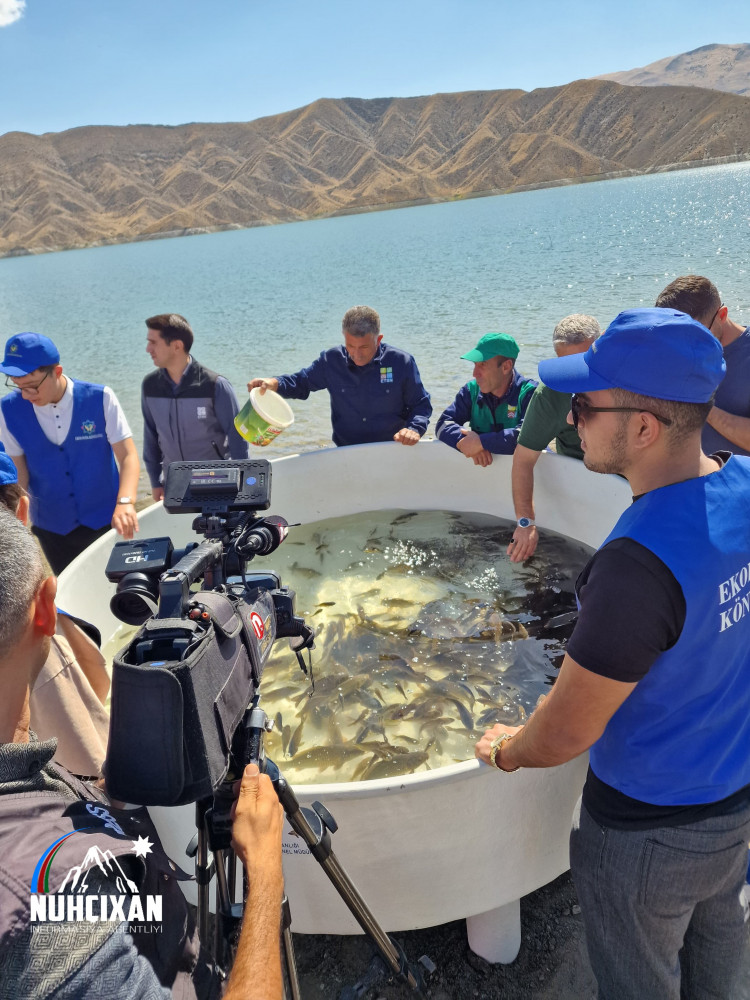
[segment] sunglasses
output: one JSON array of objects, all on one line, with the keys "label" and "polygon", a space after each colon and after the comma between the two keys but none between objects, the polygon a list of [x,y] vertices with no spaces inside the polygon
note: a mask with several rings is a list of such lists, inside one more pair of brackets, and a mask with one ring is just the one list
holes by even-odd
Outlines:
[{"label": "sunglasses", "polygon": [[588,417],[589,413],[600,412],[629,412],[638,413],[645,412],[649,413],[668,427],[672,424],[672,420],[651,411],[638,407],[601,407],[593,406],[581,398],[578,394],[574,394],[571,399],[571,409],[573,420],[573,426],[577,430],[580,416]]},{"label": "sunglasses", "polygon": [[722,303],[713,315],[713,316],[707,327],[710,331],[718,315],[722,308],[724,308],[724,304]]}]

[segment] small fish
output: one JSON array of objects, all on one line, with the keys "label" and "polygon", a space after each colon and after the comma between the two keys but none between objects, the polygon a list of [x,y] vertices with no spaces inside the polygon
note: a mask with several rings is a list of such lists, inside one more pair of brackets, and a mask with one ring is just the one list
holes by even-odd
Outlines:
[{"label": "small fish", "polygon": [[390,760],[380,760],[371,765],[365,772],[363,776],[364,780],[374,780],[378,778],[387,778],[412,773],[428,760],[428,751],[413,751],[398,756]]},{"label": "small fish", "polygon": [[305,720],[302,719],[292,735],[288,743],[286,752],[288,757],[294,757],[299,749],[302,738]]},{"label": "small fish", "polygon": [[321,608],[334,607],[336,602],[331,601],[327,601],[325,602],[321,602],[316,605],[316,607]]},{"label": "small fish", "polygon": [[318,578],[322,576],[321,572],[312,568],[300,566],[296,561],[289,566],[290,573],[293,573],[300,577],[309,579],[314,578]]},{"label": "small fish", "polygon": [[416,511],[411,512],[406,512],[398,516],[392,520],[391,524],[393,525],[402,524],[412,519],[418,515]]},{"label": "small fish", "polygon": [[328,745],[315,747],[308,750],[301,750],[295,758],[294,767],[308,769],[314,768],[323,771],[333,768],[339,769],[347,761],[353,758],[362,756],[363,752],[360,748],[351,743],[336,743]]},{"label": "small fish", "polygon": [[381,603],[385,606],[393,608],[400,608],[413,607],[419,602],[396,597],[394,598],[386,598]]}]

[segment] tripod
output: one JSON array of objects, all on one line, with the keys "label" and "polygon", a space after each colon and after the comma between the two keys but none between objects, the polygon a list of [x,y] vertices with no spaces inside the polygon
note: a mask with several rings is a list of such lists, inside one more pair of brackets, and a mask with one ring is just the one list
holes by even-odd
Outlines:
[{"label": "tripod", "polygon": [[[233,799],[232,781],[242,775],[246,764],[253,763],[270,776],[291,828],[303,840],[364,932],[369,936],[389,970],[420,997],[423,984],[420,969],[408,963],[402,948],[385,933],[331,849],[331,836],[338,829],[335,820],[320,802],[314,802],[311,809],[301,807],[292,788],[287,782],[274,762],[265,756],[262,738],[271,725],[256,695],[235,735],[232,751],[237,771],[212,798],[196,803],[196,833],[186,853],[195,857],[198,888],[198,927],[201,940],[208,942],[209,916],[209,883],[216,874],[216,913],[213,948],[216,965],[222,969],[229,969],[233,955],[232,940],[241,922],[243,905],[234,900],[236,880],[236,856],[231,846],[231,823],[229,813]],[[291,929],[291,917],[288,901],[285,896],[282,902],[281,933],[290,1000],[301,1000]]]}]

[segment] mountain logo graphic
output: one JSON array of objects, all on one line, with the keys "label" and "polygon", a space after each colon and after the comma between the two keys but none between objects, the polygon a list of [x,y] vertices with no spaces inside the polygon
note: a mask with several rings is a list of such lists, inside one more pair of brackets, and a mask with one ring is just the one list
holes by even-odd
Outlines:
[{"label": "mountain logo graphic", "polygon": [[103,851],[95,845],[88,849],[81,864],[70,868],[60,888],[60,892],[64,891],[67,885],[72,892],[85,893],[89,890],[87,879],[91,869],[98,868],[106,878],[114,878],[117,889],[121,894],[129,893],[133,894],[137,893],[138,887],[125,874],[116,858],[109,850]]}]

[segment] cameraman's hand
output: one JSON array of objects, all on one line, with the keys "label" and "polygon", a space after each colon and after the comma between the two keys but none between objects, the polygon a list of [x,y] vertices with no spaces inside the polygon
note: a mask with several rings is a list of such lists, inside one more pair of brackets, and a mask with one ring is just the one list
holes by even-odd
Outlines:
[{"label": "cameraman's hand", "polygon": [[266,391],[270,390],[275,392],[278,391],[279,381],[277,378],[255,378],[247,384],[248,391],[254,388],[259,388],[262,396]]},{"label": "cameraman's hand", "polygon": [[283,809],[268,775],[260,773],[257,764],[248,764],[239,785],[238,796],[232,808],[233,827],[232,844],[252,883],[253,875],[277,876],[281,881],[281,840],[284,817]]},{"label": "cameraman's hand", "polygon": [[248,877],[248,891],[240,936],[234,963],[224,995],[224,1000],[282,1000],[284,994],[281,969],[279,924],[283,891],[283,880],[281,862],[281,837],[284,814],[270,778],[260,773],[257,764],[248,764],[238,785],[238,796],[232,808],[233,822],[233,847],[245,866]]}]

